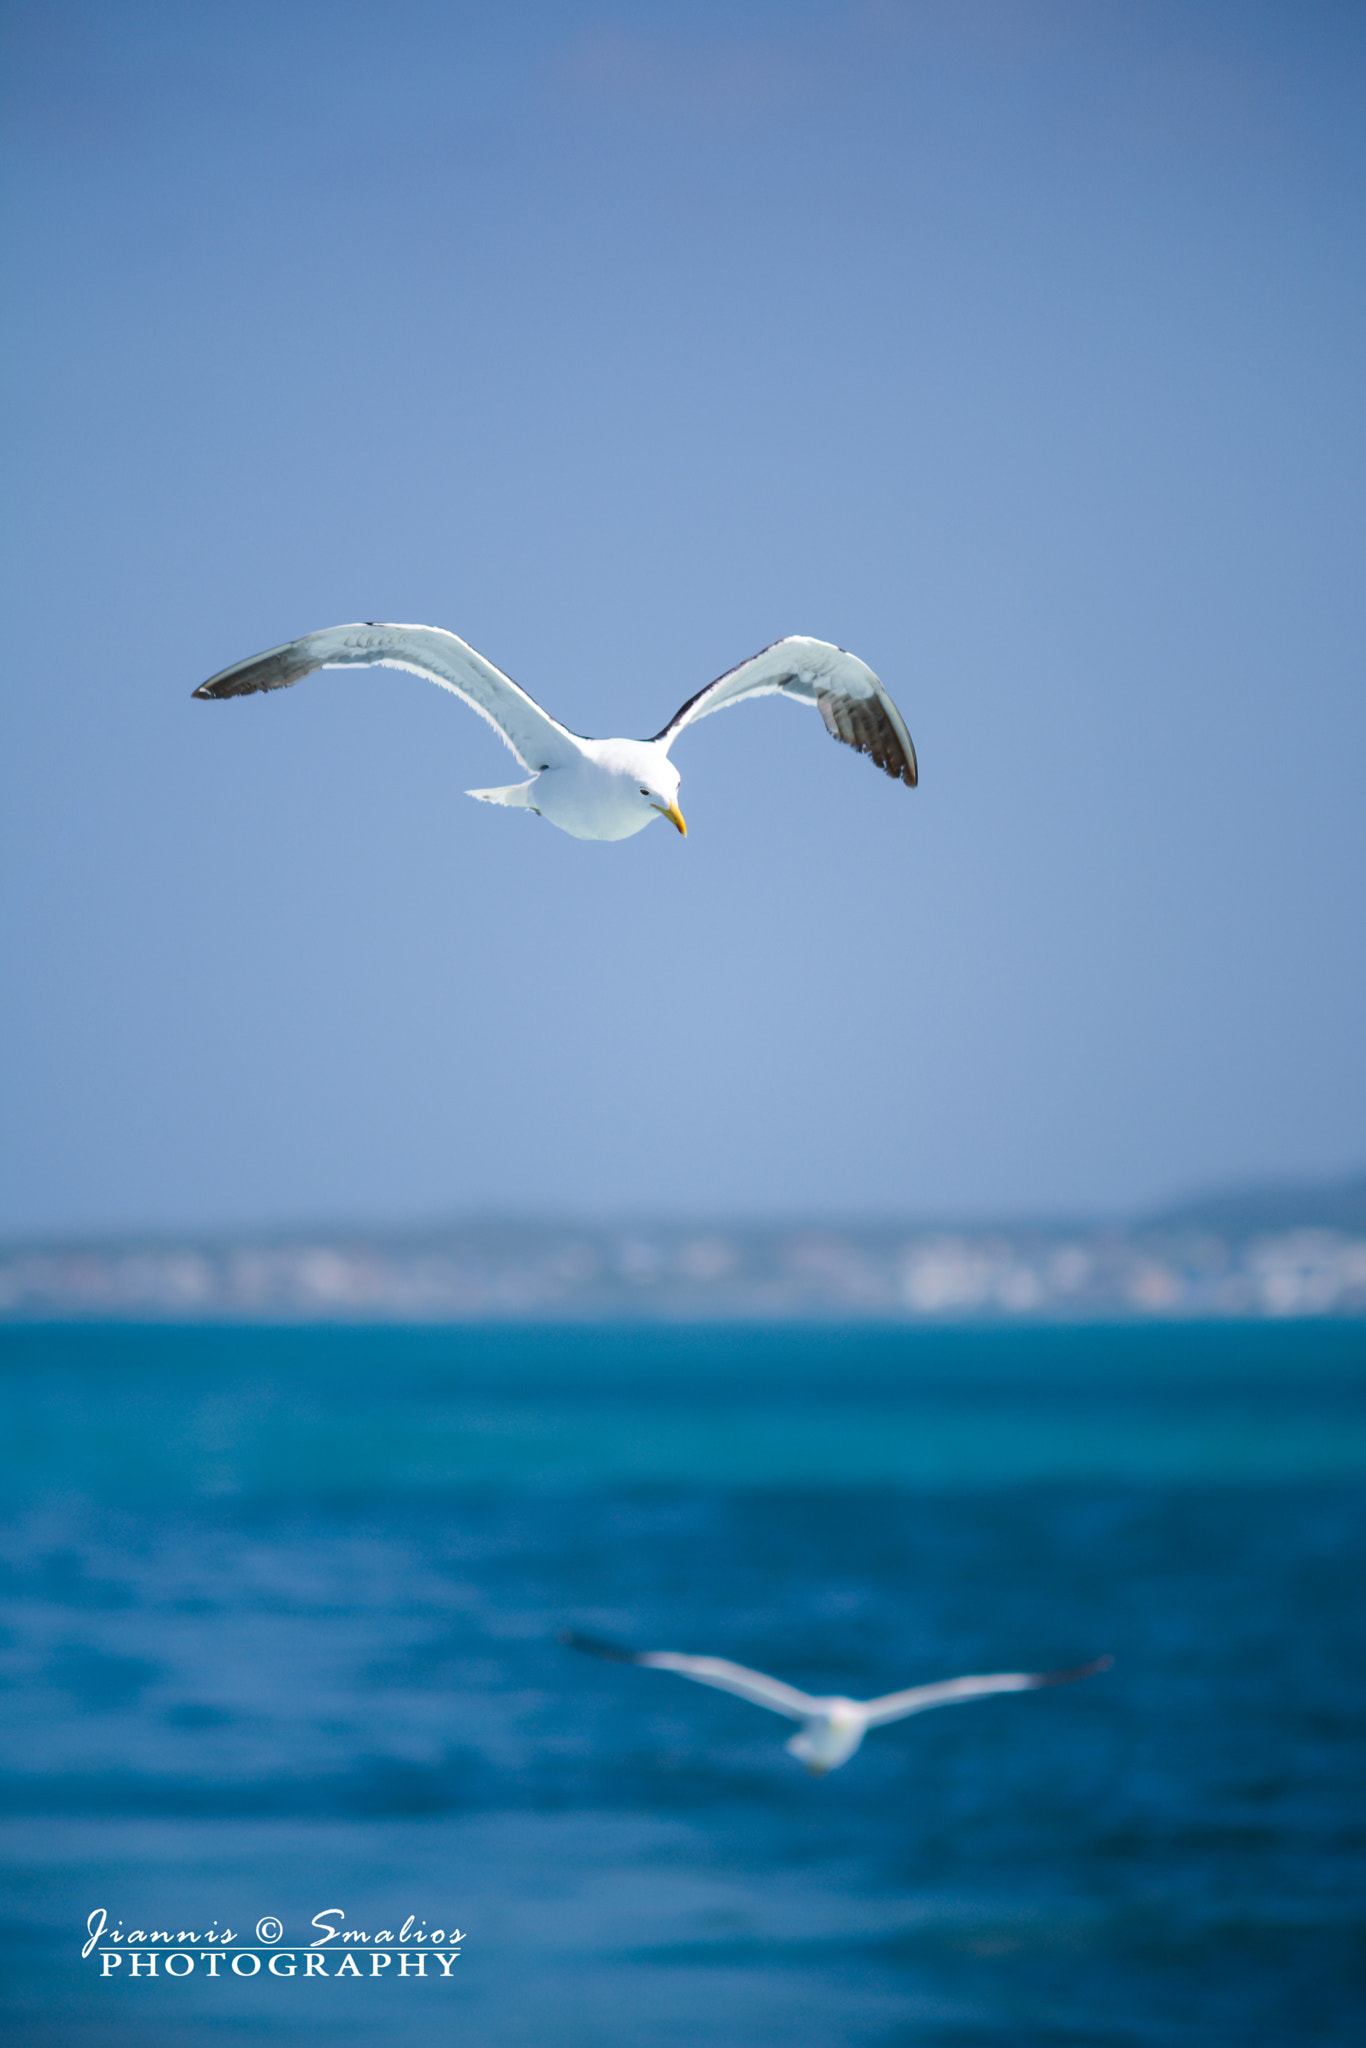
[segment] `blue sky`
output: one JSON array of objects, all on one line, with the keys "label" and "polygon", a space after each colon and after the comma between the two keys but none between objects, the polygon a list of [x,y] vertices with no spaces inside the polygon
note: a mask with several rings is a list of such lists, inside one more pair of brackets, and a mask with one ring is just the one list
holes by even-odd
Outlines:
[{"label": "blue sky", "polygon": [[[93,5],[17,3],[5,26],[8,514],[0,1227],[7,1232],[444,1218],[478,1212],[1011,1214],[1134,1208],[1228,1176],[1342,1170],[1366,1157],[1362,484],[1366,18],[1358,6],[957,0],[945,5]],[[350,618],[414,619],[456,629],[582,732],[649,734],[702,682],[787,631],[835,639],[873,664],[907,715],[923,768],[913,795],[830,743],[815,716],[765,703],[707,722],[678,747],[688,842],[661,827],[619,846],[586,845],[460,794],[516,772],[492,733],[440,691],[400,674],[323,675],[275,698],[203,706],[189,691],[230,660]]]}]

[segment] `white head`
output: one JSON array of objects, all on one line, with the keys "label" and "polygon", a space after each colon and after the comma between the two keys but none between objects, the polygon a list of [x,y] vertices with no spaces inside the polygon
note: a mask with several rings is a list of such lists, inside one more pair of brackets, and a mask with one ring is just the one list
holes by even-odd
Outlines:
[{"label": "white head", "polygon": [[654,812],[665,816],[685,838],[688,830],[677,801],[681,777],[664,748],[656,742],[619,741],[602,743],[604,752],[610,749],[607,766],[629,783],[632,799],[643,812],[641,824],[652,822]]},{"label": "white head", "polygon": [[862,1743],[866,1729],[866,1721],[860,1703],[842,1698],[835,1698],[822,1703],[825,1711],[806,1720],[800,1732],[785,1744],[786,1749],[803,1761],[811,1775],[823,1775],[839,1767],[853,1755]]}]

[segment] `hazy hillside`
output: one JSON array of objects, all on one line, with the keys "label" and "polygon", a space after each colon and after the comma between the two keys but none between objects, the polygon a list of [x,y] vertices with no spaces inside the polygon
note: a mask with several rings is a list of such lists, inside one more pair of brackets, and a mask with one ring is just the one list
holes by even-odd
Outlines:
[{"label": "hazy hillside", "polygon": [[1217,1189],[1159,1212],[1149,1219],[1145,1227],[1158,1230],[1210,1228],[1238,1241],[1261,1233],[1310,1228],[1366,1233],[1366,1171],[1339,1179],[1270,1181]]}]

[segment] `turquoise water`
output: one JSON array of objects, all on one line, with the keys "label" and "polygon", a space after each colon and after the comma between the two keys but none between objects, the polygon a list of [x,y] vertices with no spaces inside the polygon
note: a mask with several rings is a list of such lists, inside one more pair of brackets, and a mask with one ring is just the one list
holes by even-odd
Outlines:
[{"label": "turquoise water", "polygon": [[6,1485],[30,1497],[75,1486],[109,1497],[422,1492],[504,1485],[985,1485],[1049,1479],[1280,1481],[1366,1474],[1366,1334],[1358,1323],[1095,1329],[948,1331],[665,1328],[421,1330],[60,1328],[0,1332],[9,1422],[0,1454]]},{"label": "turquoise water", "polygon": [[[1366,1330],[1345,1324],[1036,1331],[10,1329],[0,1334],[5,1402],[0,1837],[7,2022],[15,2039],[81,2044],[348,2041],[811,2043],[1347,2043],[1360,2035],[1366,1858],[1361,1582],[1366,1553]],[[844,1771],[812,1781],[782,1751],[787,1725],[741,1702],[655,1673],[576,1658],[554,1640],[565,1623],[643,1643],[731,1655],[815,1690],[869,1694],[956,1672],[1117,1656],[1114,1670],[1074,1688],[983,1702],[876,1732]],[[129,1927],[279,1917],[296,1944],[324,1906],[363,1926],[456,1919],[469,1936],[449,1981],[107,1978],[78,1950],[96,1906]]]}]

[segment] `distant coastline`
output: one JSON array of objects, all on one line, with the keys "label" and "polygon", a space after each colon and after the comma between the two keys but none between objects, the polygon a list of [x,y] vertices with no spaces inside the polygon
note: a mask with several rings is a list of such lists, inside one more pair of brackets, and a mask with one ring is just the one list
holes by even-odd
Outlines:
[{"label": "distant coastline", "polygon": [[0,1320],[261,1321],[265,1322],[708,1321],[874,1320],[914,1323],[988,1319],[1031,1321],[1366,1316],[1366,1175],[1341,1182],[1227,1191],[1131,1224],[941,1227],[890,1222],[760,1223],[477,1221],[403,1234],[353,1230],[41,1242],[0,1247]]}]

